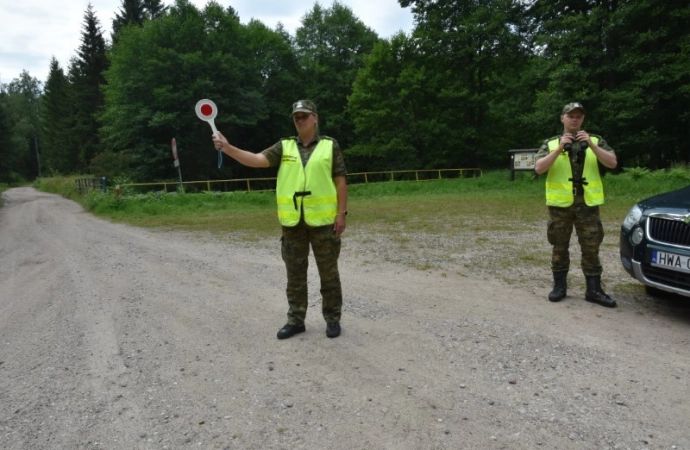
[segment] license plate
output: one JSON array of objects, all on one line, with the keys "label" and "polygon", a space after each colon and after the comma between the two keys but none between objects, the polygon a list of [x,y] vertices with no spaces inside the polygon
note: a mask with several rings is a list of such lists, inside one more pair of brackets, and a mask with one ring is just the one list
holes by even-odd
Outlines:
[{"label": "license plate", "polygon": [[690,273],[690,257],[681,255],[658,251],[653,251],[651,265],[685,273]]}]

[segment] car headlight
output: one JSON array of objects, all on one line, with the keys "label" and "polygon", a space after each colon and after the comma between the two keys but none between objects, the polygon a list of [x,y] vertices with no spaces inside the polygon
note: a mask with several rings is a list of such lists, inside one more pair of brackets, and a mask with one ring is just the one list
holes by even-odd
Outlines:
[{"label": "car headlight", "polygon": [[638,205],[634,205],[629,211],[623,222],[622,226],[627,230],[629,230],[640,221],[640,219],[642,216],[642,210]]},{"label": "car headlight", "polygon": [[639,245],[642,241],[644,237],[644,231],[641,227],[637,227],[631,232],[630,237],[631,243],[635,246]]}]

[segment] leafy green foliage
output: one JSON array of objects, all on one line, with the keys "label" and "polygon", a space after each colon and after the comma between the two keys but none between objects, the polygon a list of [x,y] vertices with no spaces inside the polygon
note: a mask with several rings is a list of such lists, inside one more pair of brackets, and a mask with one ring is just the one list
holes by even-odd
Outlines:
[{"label": "leafy green foliage", "polygon": [[72,175],[70,176],[64,176],[42,177],[37,179],[34,183],[34,187],[39,190],[60,195],[66,198],[81,202],[81,196],[78,191],[76,185],[76,180],[80,178],[87,178],[86,176],[80,175]]},{"label": "leafy green foliage", "polygon": [[[106,73],[104,124],[101,131],[108,148],[116,153],[127,150],[132,156],[135,167],[132,174],[135,179],[147,180],[168,179],[177,176],[172,161],[169,142],[176,137],[184,176],[191,179],[228,178],[244,173],[248,169],[228,165],[219,171],[211,139],[211,128],[195,116],[194,105],[202,98],[212,99],[218,106],[219,114],[215,121],[216,126],[237,146],[267,145],[278,140],[288,123],[286,108],[294,94],[297,64],[285,34],[274,32],[255,22],[243,27],[233,9],[224,10],[216,3],[209,3],[202,12],[187,1],[180,0],[160,19],[123,30],[111,54],[112,65]],[[267,141],[263,127],[275,127],[274,136]],[[140,64],[145,58],[147,65]]]},{"label": "leafy green foliage", "polygon": [[[519,73],[527,61],[522,34],[522,17],[520,3],[501,0],[478,2],[462,0],[437,2],[415,1],[401,1],[401,6],[411,6],[418,24],[411,37],[394,36],[388,47],[382,46],[373,51],[354,87],[350,102],[358,132],[368,132],[366,145],[353,149],[354,153],[373,153],[372,142],[393,142],[402,151],[403,164],[414,161],[419,168],[494,166],[505,158],[505,153],[522,135],[516,127],[511,127],[515,107],[529,99],[526,92],[520,90],[514,74]],[[377,128],[364,123],[368,117],[378,118],[391,117],[397,123],[393,127]],[[395,150],[384,145],[380,149],[394,155]],[[398,139],[390,139],[390,134],[395,134]]]},{"label": "leafy green foliage", "polygon": [[295,46],[297,55],[308,81],[303,85],[304,93],[297,98],[307,98],[315,102],[318,108],[320,128],[324,134],[335,137],[342,148],[347,148],[354,143],[352,119],[347,108],[347,97],[352,93],[352,86],[358,71],[364,64],[364,58],[379,40],[377,34],[356,17],[351,9],[334,0],[332,7],[323,9],[318,2],[303,18],[301,27],[296,30]]},{"label": "leafy green foliage", "polygon": [[410,61],[413,56],[413,42],[402,33],[398,33],[390,40],[383,40],[377,43],[366,58],[364,67],[358,72],[349,101],[348,107],[353,119],[356,135],[367,138],[362,142],[346,150],[345,154],[353,163],[350,167],[351,172],[390,170],[425,167],[418,163],[419,154],[416,147],[420,135],[421,121],[424,117],[420,102],[426,92],[425,73],[424,69],[413,66]]},{"label": "leafy green foliage", "polygon": [[2,181],[15,182],[22,179],[32,179],[41,173],[39,146],[42,140],[39,122],[41,83],[24,70],[18,79],[12,81],[0,91],[0,101],[4,105],[5,126],[9,127],[9,132],[3,139],[6,146],[5,162],[6,166],[4,173],[10,178]]},{"label": "leafy green foliage", "polygon": [[535,110],[541,112],[543,122],[550,117],[553,124],[560,111],[560,105],[573,100],[583,101],[588,110],[585,126],[593,132],[605,135],[619,153],[619,159],[626,166],[668,167],[671,163],[690,160],[686,143],[690,135],[690,118],[687,108],[690,80],[689,48],[690,6],[681,2],[651,0],[610,2],[586,1],[575,3],[558,0],[543,0],[535,3],[529,13],[538,25],[535,44],[543,51],[533,61],[533,79],[549,82],[538,87]]},{"label": "leafy green foliage", "polygon": [[100,153],[93,158],[91,164],[91,171],[105,177],[113,182],[125,176],[130,173],[130,169],[132,165],[133,158],[131,153],[127,151],[115,152],[107,150]]},{"label": "leafy green foliage", "polygon": [[220,107],[216,125],[238,147],[258,151],[295,132],[288,116],[291,103],[307,97],[318,103],[320,131],[339,140],[350,172],[455,167],[497,168],[508,165],[508,149],[537,147],[546,137],[561,133],[560,110],[567,101],[581,101],[587,106],[586,131],[602,135],[617,152],[620,167],[666,168],[690,162],[690,13],[690,4],[668,0],[621,0],[616,2],[551,0],[527,2],[516,0],[398,0],[401,7],[409,7],[415,16],[415,31],[382,39],[360,21],[352,10],[335,0],[329,8],[315,2],[292,37],[281,25],[273,31],[255,19],[244,25],[235,10],[211,0],[202,10],[183,0],[166,7],[161,0],[123,0],[114,22],[113,46],[107,49],[92,7],[86,9],[80,45],[65,77],[54,63],[42,95],[41,84],[27,73],[0,89],[0,129],[8,130],[0,139],[0,179],[32,179],[42,172],[76,173],[85,171],[142,181],[178,179],[170,153],[170,139],[177,139],[183,176],[187,180],[240,178],[273,175],[275,170],[261,171],[242,166],[228,158],[219,170],[208,125],[196,119],[192,106],[201,98],[211,98]]}]

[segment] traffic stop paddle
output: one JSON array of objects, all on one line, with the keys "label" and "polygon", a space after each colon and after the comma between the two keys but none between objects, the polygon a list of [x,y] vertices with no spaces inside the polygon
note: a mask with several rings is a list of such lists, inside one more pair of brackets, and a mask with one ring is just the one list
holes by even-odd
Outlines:
[{"label": "traffic stop paddle", "polygon": [[[214,120],[217,115],[218,110],[216,104],[212,100],[206,99],[202,99],[197,102],[195,108],[196,113],[199,118],[204,121],[208,122],[212,129],[213,133],[217,138],[218,135],[218,131],[215,125]],[[223,160],[222,151],[218,149],[218,168],[220,169],[222,165]]]}]

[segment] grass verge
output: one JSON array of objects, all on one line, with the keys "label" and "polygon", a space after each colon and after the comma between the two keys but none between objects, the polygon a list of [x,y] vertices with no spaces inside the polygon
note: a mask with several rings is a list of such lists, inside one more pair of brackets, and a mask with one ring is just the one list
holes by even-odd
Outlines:
[{"label": "grass verge", "polygon": [[[485,172],[483,177],[415,182],[388,182],[349,185],[348,227],[346,244],[355,249],[363,264],[375,265],[381,261],[400,263],[422,270],[440,270],[449,275],[495,278],[513,284],[532,282],[545,286],[550,283],[550,247],[546,241],[545,230],[548,215],[544,197],[544,176],[536,178],[525,172],[519,173],[511,183],[508,170]],[[40,179],[37,188],[76,200],[95,215],[112,221],[145,227],[204,232],[252,242],[273,242],[280,232],[275,210],[275,194],[270,192],[251,193],[241,192],[222,193],[208,192],[198,194],[153,192],[144,194],[90,192],[81,197],[74,187],[74,178]],[[654,172],[634,168],[622,174],[605,176],[606,204],[600,208],[606,235],[602,248],[604,266],[619,266],[617,249],[620,224],[631,206],[642,198],[690,185],[690,169],[680,166],[671,170]]]}]

